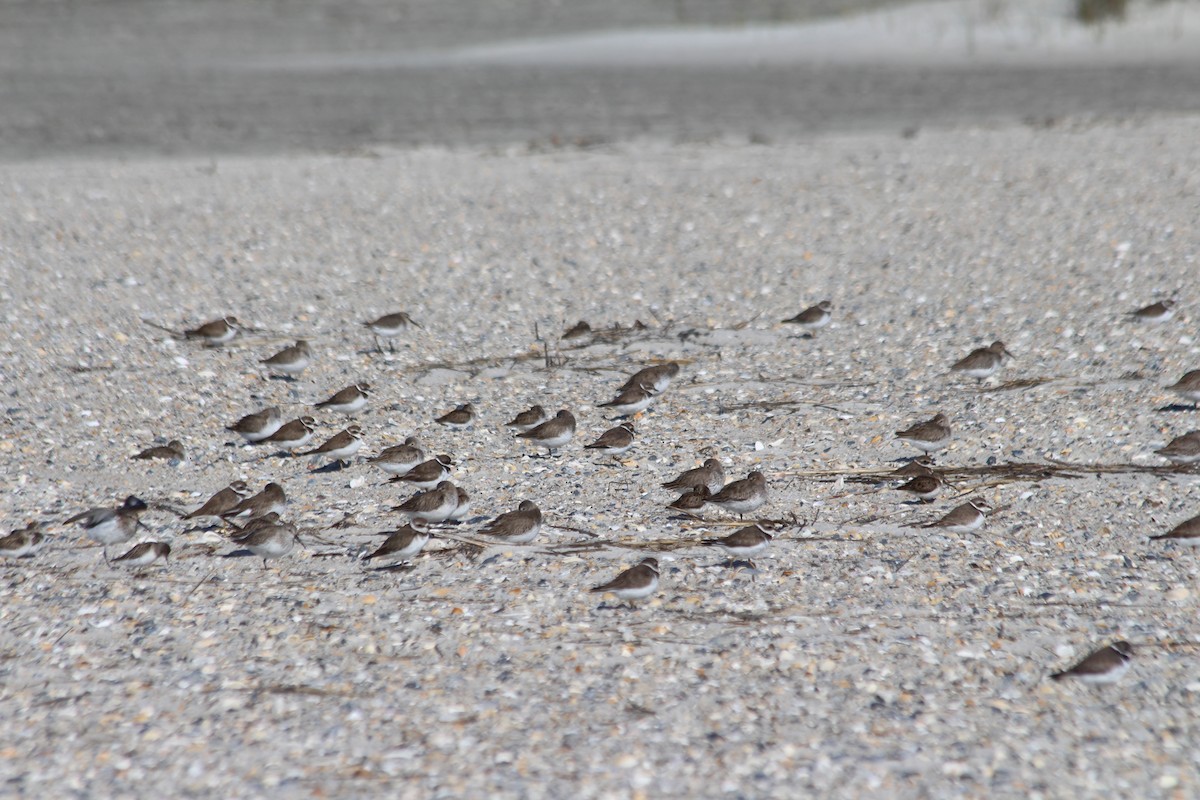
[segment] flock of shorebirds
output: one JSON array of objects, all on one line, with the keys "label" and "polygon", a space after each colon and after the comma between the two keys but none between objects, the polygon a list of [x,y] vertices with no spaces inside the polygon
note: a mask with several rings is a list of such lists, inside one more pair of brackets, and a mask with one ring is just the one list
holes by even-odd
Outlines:
[{"label": "flock of shorebirds", "polygon": [[[392,510],[408,520],[363,560],[386,567],[406,564],[422,551],[439,525],[466,520],[470,506],[469,494],[449,480],[454,464],[451,455],[428,455],[413,436],[366,459],[396,482],[418,491]],[[288,555],[301,540],[297,526],[282,519],[288,501],[282,486],[274,481],[255,494],[247,483],[238,479],[183,516],[183,520],[213,520],[228,526],[230,543],[263,559],[263,565]],[[364,430],[354,423],[311,449],[317,421],[308,414],[286,422],[277,406],[246,415],[226,427],[249,443],[323,460],[338,469],[360,453]],[[757,470],[727,484],[722,462],[712,457],[662,486],[681,493],[667,508],[691,515],[710,505],[742,518],[768,503],[767,477]],[[617,423],[584,449],[616,458],[635,446],[635,420],[665,393],[681,369],[676,362],[664,362],[636,371],[601,408],[615,414]],[[929,503],[947,486],[931,457],[952,442],[951,420],[940,413],[894,434],[897,439],[917,449],[922,454],[894,473],[905,481],[898,489]],[[87,536],[100,544],[106,562],[109,548],[135,539],[148,504],[134,495],[115,508],[89,508],[64,522],[79,525]],[[552,455],[574,440],[577,419],[568,408],[552,415],[536,404],[505,424],[519,439]],[[1133,646],[1120,640],[1095,651],[1073,667],[1051,676],[1102,683],[1117,680],[1129,667]],[[536,539],[544,520],[536,503],[524,499],[516,509],[493,518],[478,533],[499,541],[523,545]],[[660,571],[656,558],[647,558],[590,591],[612,595],[630,605],[658,590]],[[767,549],[782,523],[758,520],[725,537],[702,540],[757,570],[751,558]],[[975,350],[949,367],[952,372],[983,382],[995,375],[1012,355],[1001,340]],[[991,508],[981,500],[969,500],[924,527],[965,534],[982,529]],[[181,340],[193,340],[209,347],[222,347],[246,329],[233,317],[226,317],[180,332],[151,323]],[[313,362],[313,351],[303,339],[259,362],[273,375],[293,381]],[[372,387],[359,381],[314,404],[318,410],[354,416],[368,405]],[[0,557],[23,558],[37,554],[46,540],[40,523],[34,522],[0,539]],[[364,323],[380,351],[417,322],[401,311]],[[1200,431],[1189,431],[1156,452],[1181,468],[1200,463]],[[166,542],[143,541],[112,561],[140,568],[168,558],[171,548]],[[825,300],[784,321],[814,335],[832,319],[832,303]],[[1200,547],[1199,515],[1154,538]],[[1130,313],[1137,321],[1162,324],[1174,317],[1175,301],[1163,300]],[[464,429],[475,420],[475,407],[465,403],[434,420],[449,429]],[[1168,388],[1200,407],[1200,370],[1192,370]],[[184,460],[183,444],[174,441],[139,452],[134,458]],[[591,328],[583,321],[563,334],[564,339],[591,335]]]}]

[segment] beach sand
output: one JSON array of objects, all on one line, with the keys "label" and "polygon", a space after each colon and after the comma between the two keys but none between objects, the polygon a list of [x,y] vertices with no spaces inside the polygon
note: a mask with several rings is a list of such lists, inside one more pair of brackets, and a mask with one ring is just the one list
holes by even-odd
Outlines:
[{"label": "beach sand", "polygon": [[[1000,508],[980,534],[944,536],[908,526],[943,514],[954,500],[913,508],[889,484],[853,483],[855,469],[892,469],[910,452],[891,433],[942,410],[957,432],[938,464],[963,468],[1012,461],[1158,465],[1151,451],[1198,420],[1162,388],[1196,365],[1195,119],[1152,119],[1055,127],[830,137],[779,147],[632,144],[571,153],[399,151],[356,157],[97,160],[3,166],[4,335],[0,350],[8,431],[0,448],[0,514],[10,528],[41,518],[54,536],[39,556],[3,566],[0,636],[4,653],[5,783],[17,794],[262,796],[332,794],[419,796],[1014,795],[1193,793],[1195,557],[1145,539],[1198,512],[1195,476],[1123,473],[1012,481],[960,477],[950,495],[985,498]],[[231,443],[222,426],[269,403],[296,417],[337,388],[361,379],[374,384],[363,455],[413,435],[460,460],[453,479],[471,493],[475,524],[531,498],[550,525],[533,546],[490,546],[475,555],[437,539],[409,572],[369,572],[356,558],[399,521],[386,509],[407,497],[366,464],[331,473]],[[731,530],[732,517],[713,511],[704,523],[671,519],[660,483],[709,454],[722,458],[731,479],[757,468],[769,476],[767,516],[791,523],[748,575],[698,541]],[[309,547],[264,569],[213,532],[191,531],[163,506],[189,509],[237,477],[284,483]],[[171,540],[174,560],[139,574],[104,565],[98,549],[60,521],[88,506],[114,504],[131,492],[153,503],[142,537]],[[611,424],[597,407],[640,364],[669,357],[684,364],[676,384],[644,418],[625,466],[580,448]],[[575,410],[580,432],[559,458],[534,460],[500,425],[533,402]],[[1047,675],[1115,637],[1135,643],[1135,668],[1121,685],[1096,688],[1049,683]],[[650,553],[663,563],[662,589],[635,610],[610,608],[585,591]],[[225,313],[261,330],[216,351],[177,341],[141,320],[182,328]],[[984,387],[946,373],[953,360],[999,336],[1018,359]],[[266,379],[256,362],[299,336],[313,340],[317,361],[294,385]],[[404,308],[420,323],[387,357],[376,354],[361,321]],[[609,342],[558,343],[555,336],[582,317],[598,328],[641,321],[650,329]],[[826,297],[834,301],[835,321],[809,340],[777,322]],[[1183,312],[1163,327],[1131,325],[1123,312],[1176,295]],[[179,466],[128,460],[157,437],[182,439],[190,458]],[[431,419],[468,400],[480,410],[473,429],[444,431]],[[566,363],[547,370],[534,327]],[[348,422],[316,412],[322,439]],[[994,392],[1001,379],[1047,382]]]},{"label": "beach sand", "polygon": [[[1196,473],[1166,472],[1153,450],[1200,424],[1200,412],[1164,388],[1200,364],[1196,223],[1200,164],[1186,62],[1142,62],[1111,67],[871,66],[871,74],[921,76],[958,93],[905,115],[886,90],[840,67],[820,92],[836,121],[822,134],[783,119],[771,101],[795,66],[757,73],[755,95],[734,79],[709,97],[729,125],[656,105],[662,93],[580,72],[565,99],[617,85],[656,126],[639,131],[603,103],[577,105],[587,124],[560,126],[553,103],[456,140],[436,115],[420,117],[418,137],[393,136],[372,88],[322,104],[310,75],[305,105],[265,103],[261,120],[243,112],[284,84],[212,89],[222,114],[143,116],[66,78],[70,98],[9,143],[0,167],[0,372],[6,433],[0,440],[0,516],[7,530],[43,521],[49,541],[37,556],[0,563],[0,783],[14,796],[387,797],[1188,797],[1200,792],[1195,750],[1196,556],[1149,538],[1200,512]],[[457,461],[451,478],[471,494],[469,521],[437,535],[408,570],[374,571],[359,559],[403,521],[388,509],[411,496],[361,459],[410,436]],[[672,516],[662,483],[712,456],[733,480],[760,469],[770,488],[762,516],[785,524],[752,573],[700,541],[735,530],[736,516],[708,509],[701,521]],[[235,479],[282,482],[305,546],[265,568],[222,535],[178,518]],[[224,426],[269,404],[317,420],[316,444],[353,422],[364,429],[363,451],[342,471],[245,445]],[[136,540],[170,541],[171,560],[139,570],[109,564],[67,517],[132,494],[151,504]],[[637,442],[621,461],[581,449],[615,422],[599,407],[637,367],[670,359],[683,367],[671,388],[637,423]],[[915,505],[882,476],[916,453],[892,433],[940,412],[950,417],[955,437],[936,459],[953,483],[934,504]],[[531,404],[574,410],[579,432],[558,457],[542,458],[502,425]],[[1094,687],[1047,678],[1117,638],[1135,645],[1133,668],[1120,684]],[[587,591],[649,555],[663,568],[659,591],[632,609]],[[537,99],[523,72],[484,67],[445,78],[472,90],[437,102],[485,120],[490,75]],[[547,525],[529,546],[490,542],[477,528],[527,498],[539,503]],[[1017,358],[984,384],[947,372],[958,358],[999,338]],[[294,383],[270,379],[258,362],[301,337],[313,343],[314,363]],[[996,507],[982,531],[953,535],[919,527],[970,498]],[[232,314],[252,330],[217,350],[166,333]],[[418,322],[381,355],[361,322],[403,309]],[[360,380],[374,387],[368,408],[351,419],[311,405]],[[810,338],[780,321],[828,298],[834,321]],[[1126,312],[1173,297],[1180,312],[1164,325],[1135,324]],[[182,464],[130,460],[141,449],[175,438],[187,449]],[[478,410],[473,427],[454,432],[432,420],[467,401]],[[559,336],[582,318],[600,333],[576,341]],[[366,129],[339,115],[345,103],[362,103]],[[864,107],[882,108],[879,125],[859,124]],[[174,79],[153,84],[170,109]]]}]

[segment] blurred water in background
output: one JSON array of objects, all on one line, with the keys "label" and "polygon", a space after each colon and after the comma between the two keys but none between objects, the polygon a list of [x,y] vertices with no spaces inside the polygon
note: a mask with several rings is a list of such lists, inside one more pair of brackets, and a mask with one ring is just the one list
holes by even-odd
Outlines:
[{"label": "blurred water in background", "polygon": [[82,154],[200,154],[351,150],[371,146],[583,146],[638,137],[767,141],[841,130],[886,129],[911,132],[923,126],[1013,122],[1052,124],[1067,117],[1200,112],[1200,4],[1192,0],[634,0],[407,0],[5,0],[0,12],[0,158],[38,158]]}]

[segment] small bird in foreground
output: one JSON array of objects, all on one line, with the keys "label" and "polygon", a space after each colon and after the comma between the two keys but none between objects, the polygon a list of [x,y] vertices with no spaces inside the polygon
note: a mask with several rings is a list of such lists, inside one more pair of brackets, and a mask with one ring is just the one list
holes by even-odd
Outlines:
[{"label": "small bird in foreground", "polygon": [[1185,546],[1194,547],[1200,547],[1200,516],[1196,516],[1180,523],[1164,534],[1149,537],[1153,540],[1160,541],[1164,540],[1175,541]]},{"label": "small bird in foreground", "polygon": [[1194,407],[1200,408],[1200,369],[1190,371],[1182,376],[1176,383],[1166,387],[1170,391],[1172,391],[1193,402]]},{"label": "small bird in foreground", "polygon": [[549,454],[566,444],[573,438],[576,428],[576,419],[568,409],[562,409],[551,419],[527,431],[517,434],[518,437],[538,446],[547,448]]},{"label": "small bird in foreground", "polygon": [[1166,299],[1143,307],[1129,313],[1137,322],[1156,324],[1165,322],[1173,318],[1175,312],[1176,300]]},{"label": "small bird in foreground", "polygon": [[959,372],[980,382],[991,376],[1003,365],[1005,358],[1015,358],[1006,348],[1003,342],[997,340],[986,347],[975,349],[966,356],[953,364],[949,370]]},{"label": "small bird in foreground", "polygon": [[610,409],[620,416],[633,416],[645,410],[656,401],[658,395],[645,383],[640,385],[621,391],[617,397],[608,402],[599,404],[598,407]]},{"label": "small bird in foreground", "polygon": [[908,443],[926,453],[932,453],[945,447],[949,444],[952,434],[952,429],[946,416],[939,412],[930,420],[916,424],[906,429],[895,432],[895,437]]},{"label": "small bird in foreground", "polygon": [[625,422],[604,432],[596,441],[584,446],[584,449],[593,450],[606,455],[616,455],[626,452],[633,446],[635,438],[635,430],[633,424],[629,422]]},{"label": "small bird in foreground", "polygon": [[181,442],[177,440],[171,440],[165,445],[155,446],[142,450],[131,458],[135,460],[162,460],[183,461],[185,458],[185,451]]},{"label": "small bird in foreground", "polygon": [[362,428],[357,425],[351,425],[335,435],[316,448],[297,454],[303,456],[323,457],[329,461],[343,464],[360,449],[364,433]]},{"label": "small bird in foreground", "polygon": [[459,430],[468,427],[472,421],[474,416],[474,406],[470,403],[458,405],[455,409],[435,419],[435,422],[453,430]]},{"label": "small bird in foreground", "polygon": [[237,433],[250,443],[256,443],[264,440],[271,436],[279,430],[283,423],[280,409],[276,407],[270,407],[243,417],[233,424],[226,427],[227,430]]},{"label": "small bird in foreground", "polygon": [[576,338],[580,338],[589,335],[593,332],[592,328],[588,322],[581,320],[564,332],[561,337],[564,341]]},{"label": "small bird in foreground", "polygon": [[501,514],[480,529],[480,533],[503,539],[514,544],[527,544],[536,537],[543,523],[543,516],[537,505],[532,501],[524,500],[519,505],[517,510]]},{"label": "small bird in foreground", "polygon": [[388,482],[410,483],[414,488],[425,489],[432,489],[439,483],[449,477],[451,470],[454,464],[450,455],[442,454],[419,464],[405,473],[391,478]]},{"label": "small bird in foreground", "polygon": [[618,574],[613,580],[591,589],[591,593],[610,593],[628,604],[630,608],[634,607],[633,600],[645,599],[658,589],[660,575],[658,561],[654,558],[645,558],[638,564]]},{"label": "small bird in foreground", "polygon": [[292,552],[296,544],[303,544],[294,525],[290,523],[278,521],[277,516],[274,520],[257,522],[231,538],[232,542],[245,548],[255,555],[263,559],[263,568],[266,569],[269,561],[283,557]]},{"label": "small bird in foreground", "polygon": [[703,539],[703,544],[722,548],[730,557],[746,559],[752,569],[757,570],[751,557],[767,549],[774,536],[768,531],[765,523],[760,522],[739,529],[730,535],[720,538]]},{"label": "small bird in foreground", "polygon": [[725,483],[725,474],[721,462],[715,458],[707,458],[701,466],[687,470],[674,479],[661,484],[663,488],[674,490],[682,490],[702,487],[706,487],[709,493],[715,493],[721,490]]},{"label": "small bird in foreground", "polygon": [[234,316],[227,316],[222,318],[210,321],[192,329],[183,331],[184,338],[202,340],[207,347],[219,347],[227,343],[236,337],[240,331],[240,324]]},{"label": "small bird in foreground", "polygon": [[218,517],[229,512],[243,500],[251,495],[251,491],[247,483],[241,480],[235,480],[212,496],[195,510],[185,515],[184,520],[207,516]]},{"label": "small bird in foreground", "polygon": [[304,416],[285,423],[271,435],[258,441],[263,444],[279,445],[284,450],[293,450],[305,446],[312,440],[316,427],[316,420],[310,416]]},{"label": "small bird in foreground", "polygon": [[314,407],[346,414],[355,414],[366,406],[371,390],[370,384],[363,382],[359,382],[346,387],[340,390],[327,399],[314,404]]},{"label": "small bird in foreground", "polygon": [[547,421],[551,418],[550,416],[541,405],[535,405],[527,410],[520,413],[512,420],[505,423],[505,427],[512,429],[518,433],[523,433],[530,430]]},{"label": "small bird in foreground", "polygon": [[737,514],[739,517],[756,510],[765,504],[767,500],[767,486],[765,477],[761,471],[751,471],[746,478],[726,485],[719,491],[708,498],[706,502],[720,507],[728,512]]},{"label": "small bird in foreground", "polygon": [[45,538],[39,523],[31,520],[24,529],[13,530],[7,535],[0,539],[0,557],[11,558],[24,558],[36,554],[43,546]]},{"label": "small bird in foreground", "polygon": [[939,519],[921,527],[928,529],[937,528],[955,533],[968,533],[980,529],[986,521],[986,516],[991,510],[990,506],[982,500],[972,500],[956,507]]},{"label": "small bird in foreground", "polygon": [[413,469],[425,459],[425,454],[416,437],[410,436],[401,444],[388,447],[367,461],[392,475],[404,475]]},{"label": "small bird in foreground", "polygon": [[1164,447],[1155,452],[1177,465],[1185,465],[1200,462],[1200,431],[1190,431],[1180,436],[1175,438]]},{"label": "small bird in foreground", "polygon": [[221,515],[223,519],[230,520],[245,517],[251,520],[264,517],[272,513],[280,514],[285,510],[287,501],[286,495],[281,485],[275,482],[269,482],[260,493],[247,497],[226,512]]},{"label": "small bird in foreground", "polygon": [[1110,645],[1094,651],[1082,660],[1068,669],[1052,674],[1050,678],[1057,681],[1070,678],[1093,684],[1107,684],[1117,682],[1130,669],[1133,652],[1132,645],[1124,641],[1117,641]]},{"label": "small bird in foreground", "polygon": [[699,513],[712,494],[706,485],[702,485],[685,490],[676,500],[666,506],[672,510],[678,511],[693,517],[699,517]]},{"label": "small bird in foreground", "polygon": [[400,528],[388,533],[388,537],[374,552],[364,557],[365,561],[378,559],[389,567],[409,561],[419,553],[430,540],[430,533],[427,525],[419,520],[415,520]]},{"label": "small bird in foreground", "polygon": [[899,487],[898,490],[908,492],[923,502],[932,502],[945,486],[944,480],[936,474],[929,475],[918,475]]},{"label": "small bird in foreground", "polygon": [[471,505],[471,499],[469,494],[465,489],[460,486],[455,486],[457,504],[446,520],[447,522],[458,523],[466,519],[470,513]]},{"label": "small bird in foreground", "polygon": [[676,362],[671,361],[646,367],[638,371],[628,378],[617,392],[622,393],[643,387],[656,395],[664,393],[680,370],[680,365]]},{"label": "small bird in foreground", "polygon": [[824,300],[783,321],[786,324],[795,324],[808,331],[811,335],[815,335],[815,331],[829,324],[831,320],[832,303],[828,300]]},{"label": "small bird in foreground", "polygon": [[417,493],[402,504],[393,507],[392,511],[408,514],[411,519],[432,523],[444,522],[454,513],[459,503],[457,487],[449,481],[443,479],[435,488]]},{"label": "small bird in foreground", "polygon": [[127,566],[139,567],[148,565],[160,560],[166,560],[171,551],[170,545],[162,542],[144,542],[136,545],[123,555],[113,559],[113,563],[122,562]]},{"label": "small bird in foreground", "polygon": [[64,524],[79,523],[87,536],[102,545],[102,554],[105,561],[109,561],[107,550],[109,545],[125,542],[132,538],[139,524],[139,515],[147,509],[146,502],[130,494],[119,508],[93,508],[69,518]]},{"label": "small bird in foreground", "polygon": [[259,362],[265,366],[269,372],[280,375],[292,381],[298,376],[311,364],[312,352],[310,344],[304,340],[298,340],[292,345]]},{"label": "small bird in foreground", "polygon": [[382,353],[383,349],[380,343],[380,339],[388,340],[390,352],[395,352],[394,344],[391,340],[396,337],[409,326],[422,327],[405,312],[397,312],[382,316],[372,321],[361,324],[370,329],[375,338],[375,342],[378,352]]}]

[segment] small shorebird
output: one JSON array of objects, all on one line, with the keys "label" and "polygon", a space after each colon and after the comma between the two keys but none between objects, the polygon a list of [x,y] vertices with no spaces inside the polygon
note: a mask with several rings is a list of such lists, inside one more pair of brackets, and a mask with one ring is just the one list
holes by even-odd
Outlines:
[{"label": "small shorebird", "polygon": [[980,382],[988,378],[998,371],[1004,362],[1005,358],[1015,358],[1006,348],[1003,342],[997,340],[986,347],[975,349],[966,356],[953,364],[949,370],[959,372]]},{"label": "small shorebird", "polygon": [[952,430],[947,418],[944,414],[938,413],[930,420],[916,424],[906,429],[895,432],[895,437],[908,443],[925,453],[931,453],[944,448],[948,445],[952,436]]},{"label": "small shorebird", "polygon": [[372,321],[362,323],[364,327],[370,329],[375,338],[375,342],[378,352],[382,353],[383,349],[380,343],[380,339],[388,340],[390,352],[395,352],[394,342],[390,341],[410,326],[422,327],[405,312],[397,312],[382,316]]},{"label": "small shorebird", "polygon": [[660,575],[658,561],[653,558],[645,558],[639,564],[620,573],[613,580],[591,589],[591,593],[611,593],[633,608],[633,601],[643,599],[658,589]]},{"label": "small shorebird", "polygon": [[1057,681],[1070,678],[1093,684],[1109,684],[1117,681],[1130,669],[1133,652],[1133,646],[1124,641],[1119,641],[1095,651],[1073,666],[1065,670],[1052,674],[1050,678]]}]

